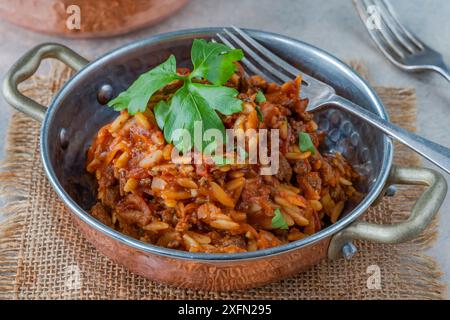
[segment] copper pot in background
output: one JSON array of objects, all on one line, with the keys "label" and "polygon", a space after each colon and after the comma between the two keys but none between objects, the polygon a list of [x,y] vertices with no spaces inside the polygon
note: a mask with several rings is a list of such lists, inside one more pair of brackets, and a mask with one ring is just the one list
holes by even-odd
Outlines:
[{"label": "copper pot in background", "polygon": [[35,31],[68,37],[82,38],[103,37],[113,36],[130,32],[156,23],[172,14],[185,5],[188,0],[66,0],[26,0],[16,1],[0,0],[0,18],[4,19],[18,25]]}]

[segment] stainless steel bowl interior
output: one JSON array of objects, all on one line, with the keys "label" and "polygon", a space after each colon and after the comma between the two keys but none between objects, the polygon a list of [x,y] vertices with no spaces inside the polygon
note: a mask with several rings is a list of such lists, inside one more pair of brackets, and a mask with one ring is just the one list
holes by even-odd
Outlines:
[{"label": "stainless steel bowl interior", "polygon": [[[125,89],[142,73],[162,62],[171,54],[176,55],[178,66],[190,66],[190,49],[193,38],[211,38],[220,28],[203,29],[187,30],[159,35],[122,47],[92,62],[73,77],[53,99],[43,124],[41,134],[41,149],[45,169],[54,188],[74,213],[85,222],[114,238],[138,249],[178,258],[213,261],[257,258],[301,247],[330,235],[345,227],[363,213],[381,192],[391,166],[392,158],[392,144],[390,139],[353,116],[334,109],[317,113],[316,117],[320,130],[326,131],[329,137],[322,148],[323,152],[340,151],[366,178],[359,187],[366,195],[361,203],[347,206],[344,217],[335,224],[310,237],[278,247],[249,253],[231,254],[211,254],[191,253],[158,247],[133,239],[107,227],[88,214],[89,209],[95,201],[96,187],[94,178],[85,172],[85,154],[94,136],[101,127],[115,117],[117,113],[99,103],[97,97],[99,89],[106,84],[112,86],[114,96]],[[305,72],[333,86],[339,94],[361,105],[384,118],[387,116],[381,103],[376,95],[366,82],[347,66],[332,56],[303,42],[275,34],[259,31],[247,30],[252,36],[279,55]],[[66,144],[61,142],[61,130],[65,131]]]}]

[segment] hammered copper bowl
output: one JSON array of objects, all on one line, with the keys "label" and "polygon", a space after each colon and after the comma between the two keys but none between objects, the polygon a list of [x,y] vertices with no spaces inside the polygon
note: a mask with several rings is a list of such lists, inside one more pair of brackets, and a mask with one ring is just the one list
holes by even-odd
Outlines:
[{"label": "hammered copper bowl", "polygon": [[[3,90],[6,99],[12,106],[39,121],[43,121],[41,135],[42,161],[51,184],[70,210],[79,229],[99,251],[138,274],[150,279],[180,287],[209,290],[230,290],[257,286],[287,277],[313,265],[326,258],[351,257],[354,250],[352,239],[363,239],[387,243],[398,243],[414,238],[427,226],[443,201],[446,193],[446,183],[442,176],[431,170],[420,168],[399,168],[392,165],[393,146],[390,139],[353,116],[331,109],[315,114],[320,130],[328,132],[329,139],[320,147],[325,151],[341,151],[366,179],[358,187],[367,194],[360,203],[347,206],[343,217],[336,223],[311,236],[279,247],[253,252],[233,254],[216,254],[192,253],[159,247],[128,237],[104,225],[87,213],[94,202],[96,192],[94,179],[85,170],[85,153],[98,129],[113,119],[118,114],[103,105],[107,99],[127,88],[138,75],[165,60],[169,54],[174,54],[180,66],[189,66],[191,42],[195,37],[212,38],[221,28],[186,30],[159,35],[124,46],[92,62],[86,60],[66,47],[56,44],[43,44],[31,50],[12,67],[5,79]],[[387,118],[383,105],[373,90],[350,68],[329,54],[303,42],[267,32],[247,30],[252,36],[278,54],[304,71],[332,85],[339,93],[382,117]],[[395,183],[428,185],[429,187],[417,201],[408,220],[398,224],[385,226],[356,221],[384,192],[387,187]],[[78,71],[55,96],[48,109],[17,92],[17,85],[35,72],[41,60],[49,57],[57,58]]]}]

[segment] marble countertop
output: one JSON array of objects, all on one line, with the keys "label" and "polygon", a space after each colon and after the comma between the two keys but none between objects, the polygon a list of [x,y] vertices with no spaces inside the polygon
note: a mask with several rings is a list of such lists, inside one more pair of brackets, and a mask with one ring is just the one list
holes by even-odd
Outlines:
[{"label": "marble countertop", "polygon": [[[374,46],[358,18],[350,0],[317,1],[305,0],[239,0],[239,11],[235,1],[223,0],[191,0],[187,6],[175,15],[153,27],[129,35],[108,39],[82,40],[74,40],[33,33],[0,20],[0,74],[2,78],[7,70],[22,54],[35,45],[44,42],[57,42],[65,44],[86,57],[92,59],[120,45],[154,34],[186,28],[233,25],[264,30],[282,34],[302,40],[328,51],[344,61],[359,58],[368,66],[371,81],[379,86],[416,87],[418,103],[418,133],[443,145],[450,146],[450,136],[447,131],[450,124],[450,84],[438,75],[433,73],[413,74],[404,73],[389,63]],[[424,41],[433,48],[442,53],[447,63],[450,64],[450,2],[446,0],[395,0],[394,4],[403,22]],[[448,285],[450,278],[450,222],[448,218],[450,207],[450,196],[448,196],[441,210],[441,217],[438,240],[428,252],[438,259],[444,272],[444,277]],[[11,110],[4,100],[0,97],[0,160],[4,155],[5,134]],[[450,183],[449,175],[446,180]],[[430,165],[424,161],[425,166]]]}]

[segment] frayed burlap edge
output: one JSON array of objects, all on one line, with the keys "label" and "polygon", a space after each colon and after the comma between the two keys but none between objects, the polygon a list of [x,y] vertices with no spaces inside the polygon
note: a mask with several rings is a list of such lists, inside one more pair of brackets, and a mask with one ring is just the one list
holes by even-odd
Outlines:
[{"label": "frayed burlap edge", "polygon": [[[397,259],[391,263],[397,266],[399,282],[407,284],[407,288],[401,288],[403,299],[447,299],[447,285],[442,282],[442,272],[439,265],[436,260],[425,253],[436,241],[438,234],[439,215],[438,213],[431,223],[421,235],[408,242],[391,246],[392,250],[396,252],[395,256]],[[384,104],[389,107],[389,112],[390,120],[394,123],[401,124],[402,127],[410,131],[416,131],[416,96],[414,88],[376,87],[376,91],[382,99]],[[421,162],[421,157],[396,141],[395,146],[394,163],[398,165],[409,166],[420,166]],[[403,221],[410,216],[411,207],[403,205],[404,202],[399,199],[396,202],[396,209],[393,213],[393,222],[398,222]],[[356,63],[356,70],[362,71],[363,77],[365,74],[364,67]],[[416,187],[416,192],[418,198],[423,191],[423,187]],[[411,186],[405,186],[402,188],[411,188]],[[412,104],[415,108],[410,108]]]},{"label": "frayed burlap edge", "polygon": [[[29,122],[29,119],[20,114],[14,113],[8,130],[7,139],[6,156],[0,168],[0,196],[6,203],[0,210],[0,215],[4,217],[0,224],[0,299],[14,299],[18,297],[17,280],[20,276],[20,255],[25,244],[24,233],[24,220],[29,213],[29,195],[34,183],[29,179],[32,166],[23,164],[32,161],[33,153],[24,146],[25,135],[18,133],[16,129]],[[397,295],[404,299],[446,299],[446,285],[441,282],[442,273],[436,261],[423,252],[436,241],[437,233],[438,218],[435,218],[431,225],[417,238],[410,242],[390,247],[396,254],[397,259],[391,261],[398,271],[398,283],[404,284]],[[415,130],[415,109],[410,106],[415,103],[415,93],[414,89],[388,88],[376,88],[379,94],[387,105],[394,104],[391,115],[391,120],[410,130]],[[49,89],[53,92],[68,78],[70,73],[67,69],[55,68],[49,77],[39,79],[48,83],[36,82],[29,86],[35,90],[37,85],[42,86],[42,90]],[[416,155],[412,155],[402,146],[396,145],[396,164],[420,165],[420,161]],[[394,214],[394,221],[403,221],[409,214],[410,208],[401,206],[402,201],[397,201],[398,207]],[[371,244],[366,242],[359,242],[360,252]],[[394,92],[396,101],[387,101]],[[384,295],[379,298],[390,299]],[[418,189],[417,196],[422,191]],[[48,103],[47,100],[40,103]],[[412,162],[411,156],[415,158]]]},{"label": "frayed burlap edge", "polygon": [[6,157],[0,168],[0,196],[6,204],[1,208],[0,213],[2,221],[0,223],[0,298],[14,298],[16,290],[15,286],[19,260],[19,256],[23,242],[24,231],[23,233],[25,216],[29,213],[29,204],[28,191],[30,187],[29,174],[30,166],[24,167],[20,164],[30,163],[33,154],[26,147],[22,147],[23,143],[18,139],[14,133],[14,128],[20,125],[20,121],[27,121],[27,119],[21,119],[14,115],[8,131],[6,153]]},{"label": "frayed burlap edge", "polygon": [[[396,251],[398,259],[395,262],[399,271],[399,277],[402,282],[408,283],[408,291],[404,292],[405,298],[408,297],[415,299],[447,299],[447,285],[441,282],[442,272],[439,265],[435,259],[424,253],[425,250],[431,247],[436,240],[438,235],[439,213],[433,220],[428,227],[420,236],[409,242],[392,246],[392,250]],[[378,87],[376,90],[379,96],[383,97],[383,103],[391,107],[394,112],[390,112],[390,120],[395,123],[401,123],[403,128],[412,131],[416,130],[416,110],[415,106],[416,100],[415,90],[411,88]],[[396,142],[395,149],[394,162],[399,165],[412,166],[419,166],[421,162],[420,157],[406,148],[406,147]],[[398,200],[397,204],[398,208],[393,214],[393,221],[403,221],[409,216],[411,208],[407,207],[400,207],[403,202]],[[357,71],[363,77],[370,81],[369,73],[366,67],[361,61],[356,60],[350,62],[351,67]],[[409,154],[410,158],[404,156],[404,154]],[[395,100],[388,98],[395,96]],[[422,191],[418,188],[418,194]],[[413,104],[414,108],[410,108]]]},{"label": "frayed burlap edge", "polygon": [[[25,218],[29,213],[30,189],[33,185],[29,178],[33,169],[32,162],[34,153],[24,144],[26,136],[16,130],[24,124],[28,124],[30,119],[15,111],[11,118],[6,136],[5,157],[0,166],[0,198],[5,203],[0,209],[0,299],[13,299],[17,297],[16,279],[19,275],[20,254],[24,241],[24,224]],[[29,91],[34,90],[55,93],[74,72],[59,62],[54,61],[50,66],[50,70],[47,76],[35,76],[21,85],[20,90],[26,95]],[[47,105],[52,95],[42,94],[43,99],[37,99],[39,103]]]}]

